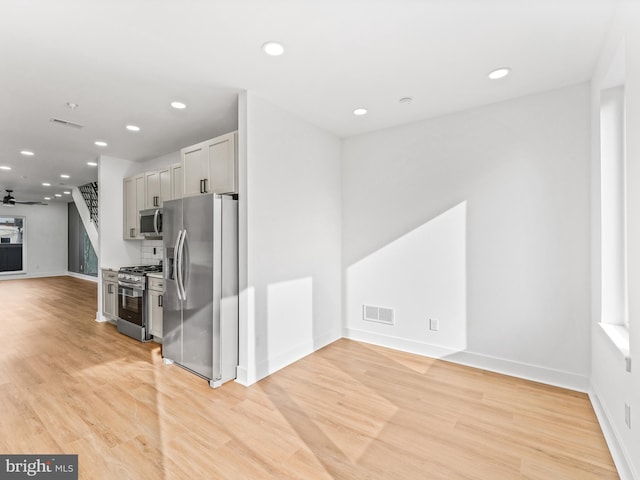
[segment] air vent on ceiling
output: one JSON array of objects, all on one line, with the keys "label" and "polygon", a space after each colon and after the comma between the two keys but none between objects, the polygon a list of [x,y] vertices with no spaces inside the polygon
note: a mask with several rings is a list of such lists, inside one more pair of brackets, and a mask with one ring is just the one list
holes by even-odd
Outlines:
[{"label": "air vent on ceiling", "polygon": [[63,126],[75,128],[79,129],[83,128],[83,125],[82,125],[68,121],[62,119],[56,118],[51,118],[50,121],[55,124],[57,124]]},{"label": "air vent on ceiling", "polygon": [[374,306],[370,305],[363,305],[363,320],[370,321],[392,325],[394,324],[394,310],[390,308]]}]

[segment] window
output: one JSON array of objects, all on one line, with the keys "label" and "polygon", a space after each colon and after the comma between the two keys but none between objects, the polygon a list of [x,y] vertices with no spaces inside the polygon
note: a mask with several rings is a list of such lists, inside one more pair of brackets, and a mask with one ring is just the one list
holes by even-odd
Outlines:
[{"label": "window", "polygon": [[601,262],[602,323],[628,326],[627,261],[626,202],[625,116],[625,102],[624,85],[601,90],[600,116],[601,146]]},{"label": "window", "polygon": [[16,216],[12,217],[0,216],[0,274],[5,273],[19,273],[24,271],[25,259],[25,250],[24,246],[25,232],[25,218]]}]

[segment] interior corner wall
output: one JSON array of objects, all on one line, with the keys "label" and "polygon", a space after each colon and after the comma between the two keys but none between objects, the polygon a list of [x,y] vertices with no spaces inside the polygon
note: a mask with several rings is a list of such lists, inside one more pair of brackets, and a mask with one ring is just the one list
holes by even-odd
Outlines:
[{"label": "interior corner wall", "polygon": [[27,273],[14,275],[0,275],[0,280],[19,279],[23,278],[65,275],[68,271],[67,264],[68,257],[67,246],[67,204],[54,202],[47,205],[17,205],[12,208],[4,208],[0,213],[4,216],[22,216],[26,218],[26,263],[23,268]]},{"label": "interior corner wall", "polygon": [[[456,361],[496,371],[586,391],[588,387],[589,358],[589,85],[581,84],[343,140],[343,205],[344,333],[346,337]],[[393,325],[363,319],[363,304],[394,309],[395,317]]]},{"label": "interior corner wall", "polygon": [[240,355],[238,381],[250,384],[341,337],[341,228],[340,139],[280,109],[250,92],[245,92],[239,98],[240,254],[241,258]]},{"label": "interior corner wall", "polygon": [[[636,134],[640,129],[640,3],[624,0],[621,4],[591,80],[592,155],[591,170],[591,255],[592,271],[591,294],[591,387],[597,412],[622,480],[640,479],[640,429],[637,422],[640,412],[640,370],[636,352],[640,352],[640,256],[640,137]],[[600,119],[601,91],[619,85],[624,82],[626,135],[627,280],[628,295],[629,347],[632,363],[631,372],[627,372],[624,355],[605,333],[600,325],[603,306],[602,302],[603,262],[601,237],[603,225],[601,217],[602,200],[601,196]],[[631,407],[631,429],[625,423],[625,404]]]},{"label": "interior corner wall", "polygon": [[[97,253],[99,269],[106,268],[118,268],[125,265],[139,264],[140,258],[140,250],[139,241],[127,241],[123,239],[123,179],[132,173],[139,165],[132,161],[106,156],[100,156],[98,164],[98,200],[99,218],[98,227],[99,245]],[[100,285],[98,292],[97,319],[105,320],[101,316],[102,292],[101,274],[100,279]]]}]

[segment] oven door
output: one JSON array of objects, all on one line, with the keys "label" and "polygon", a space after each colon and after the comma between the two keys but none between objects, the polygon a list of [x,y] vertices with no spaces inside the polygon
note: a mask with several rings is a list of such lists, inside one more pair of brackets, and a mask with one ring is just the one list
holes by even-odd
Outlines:
[{"label": "oven door", "polygon": [[137,289],[120,285],[118,286],[118,316],[119,318],[140,326],[144,326],[144,290]]}]

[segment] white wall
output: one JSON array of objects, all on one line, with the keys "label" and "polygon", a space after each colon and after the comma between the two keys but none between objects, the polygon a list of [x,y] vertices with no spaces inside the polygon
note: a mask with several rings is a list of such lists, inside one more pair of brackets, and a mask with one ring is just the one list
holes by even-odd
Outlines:
[{"label": "white wall", "polygon": [[[625,360],[623,352],[616,346],[598,324],[611,319],[602,317],[603,312],[608,310],[602,301],[603,275],[609,265],[602,265],[607,260],[602,258],[601,245],[603,223],[601,218],[600,103],[601,90],[617,85],[625,81],[627,187],[627,255],[629,336],[629,350],[632,356],[640,350],[640,255],[640,138],[637,134],[640,129],[640,3],[623,1],[599,60],[591,82],[592,128],[591,201],[591,260],[592,264],[591,301],[591,378],[593,402],[622,479],[640,479],[640,370],[636,357],[630,373],[625,371]],[[631,430],[624,423],[624,403],[631,406]]]},{"label": "white wall", "polygon": [[[443,356],[456,361],[565,386],[587,390],[589,370],[589,88],[583,84],[347,139],[343,143],[343,243],[345,336],[428,355]],[[363,302],[396,309],[396,323],[392,326],[367,322],[362,319]],[[440,320],[438,332],[428,330],[429,317]]]},{"label": "white wall", "polygon": [[[169,166],[172,164],[181,162],[181,158],[180,151],[178,150],[144,162],[138,163],[139,169],[132,173],[138,173],[148,171],[158,170],[161,168]],[[214,136],[212,134],[211,138]],[[205,139],[201,139],[204,141]]]},{"label": "white wall", "polygon": [[[116,269],[122,266],[139,264],[140,256],[140,241],[124,241],[123,236],[123,179],[137,171],[140,165],[132,161],[106,156],[100,156],[98,164],[98,175],[99,241],[98,258],[99,268],[112,268]],[[100,284],[98,291],[97,320],[107,320],[101,315],[102,293],[102,280],[100,275]]]},{"label": "white wall", "polygon": [[240,366],[238,370],[238,382],[249,384],[291,363],[340,337],[341,329],[341,232],[340,139],[270,104],[252,93],[243,93],[239,99],[240,213],[241,296],[240,315]]},{"label": "white wall", "polygon": [[24,216],[26,220],[26,274],[12,275],[0,275],[0,280],[34,277],[62,275],[66,275],[68,270],[68,256],[67,245],[68,239],[67,220],[67,203],[55,202],[45,206],[41,205],[28,206],[24,205],[17,205],[12,208],[0,208],[0,216]]},{"label": "white wall", "polygon": [[99,173],[98,178],[99,190],[99,223],[100,251],[99,258],[100,268],[117,268],[121,266],[138,263],[140,255],[140,241],[128,241],[123,239],[123,178],[138,172],[139,164],[128,160],[105,156],[101,156],[99,160]]}]

